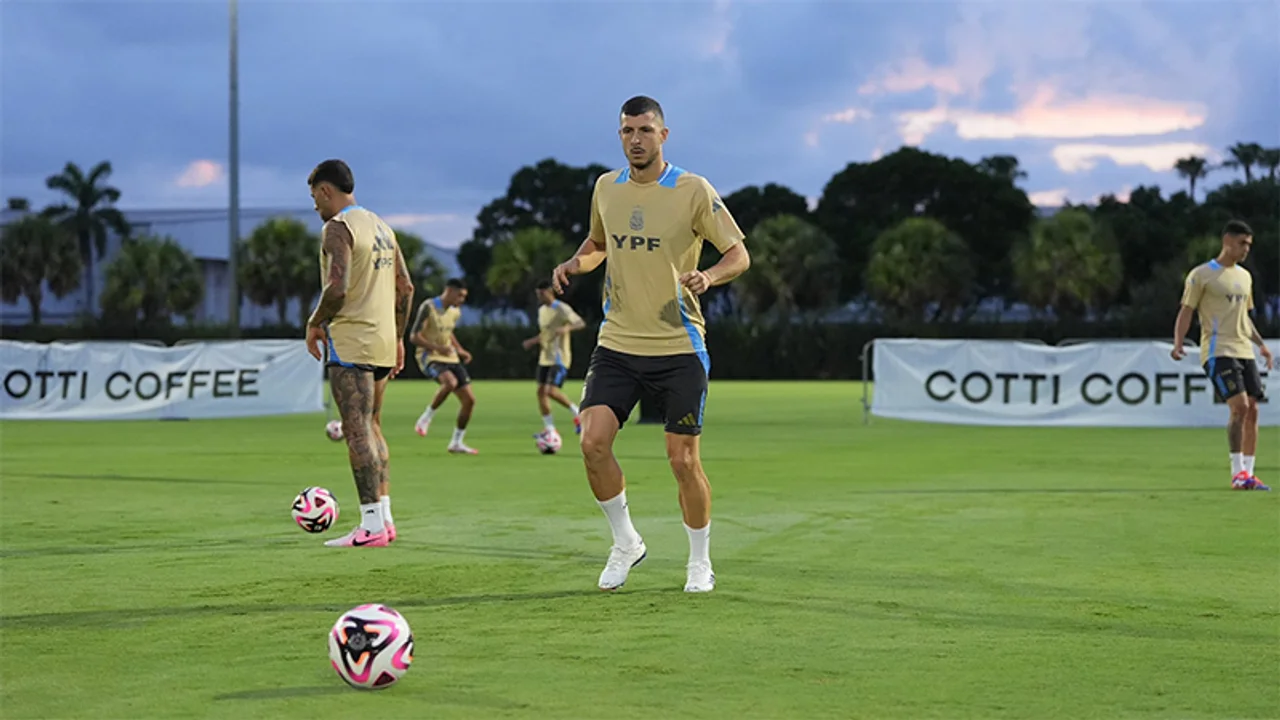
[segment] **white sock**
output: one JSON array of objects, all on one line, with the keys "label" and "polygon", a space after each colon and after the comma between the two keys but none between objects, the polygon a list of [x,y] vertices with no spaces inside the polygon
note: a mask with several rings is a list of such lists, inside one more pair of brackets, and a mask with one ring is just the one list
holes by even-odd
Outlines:
[{"label": "white sock", "polygon": [[435,413],[435,409],[428,406],[424,411],[420,417],[418,422],[426,422],[430,421],[433,417]]},{"label": "white sock", "polygon": [[376,533],[383,532],[385,529],[382,512],[382,506],[381,502],[374,502],[376,503],[360,504],[361,516],[361,527],[371,533]]},{"label": "white sock", "polygon": [[710,521],[706,526],[699,529],[690,528],[686,523],[684,526],[689,538],[690,549],[689,556],[689,562],[710,562],[709,555],[709,539]]},{"label": "white sock", "polygon": [[544,427],[549,430],[555,429],[555,425],[553,415],[549,414],[542,417],[544,423]]},{"label": "white sock", "polygon": [[1254,470],[1256,457],[1252,455],[1243,455],[1243,469],[1248,472],[1252,477]]},{"label": "white sock", "polygon": [[597,501],[609,521],[612,531],[615,544],[621,547],[633,547],[641,542],[641,538],[633,526],[630,517],[627,503],[625,489],[620,494],[606,501]]},{"label": "white sock", "polygon": [[460,428],[455,428],[453,435],[452,444],[457,445],[461,444],[466,431]]},{"label": "white sock", "polygon": [[393,524],[394,522],[391,510],[391,499],[389,495],[381,496],[380,501],[382,512],[383,521],[387,524]]},{"label": "white sock", "polygon": [[572,415],[576,416],[580,414],[580,409],[578,405],[571,402],[569,408]]},{"label": "white sock", "polygon": [[1231,471],[1233,476],[1243,471],[1244,469],[1244,461],[1243,454],[1238,452],[1230,453]]}]

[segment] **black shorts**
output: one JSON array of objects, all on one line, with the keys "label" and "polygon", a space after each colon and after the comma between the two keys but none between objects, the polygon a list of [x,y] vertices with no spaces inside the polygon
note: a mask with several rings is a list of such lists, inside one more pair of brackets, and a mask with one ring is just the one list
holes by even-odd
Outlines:
[{"label": "black shorts", "polygon": [[1259,369],[1255,360],[1224,357],[1212,357],[1204,366],[1206,374],[1212,379],[1216,398],[1222,402],[1242,392],[1253,398],[1260,400],[1266,398]]},{"label": "black shorts", "polygon": [[457,382],[456,388],[460,388],[470,384],[471,380],[465,366],[459,363],[429,362],[422,368],[424,375],[433,379],[439,380],[440,375],[446,372],[451,372],[454,376]]},{"label": "black shorts", "polygon": [[597,346],[592,354],[587,373],[581,407],[606,406],[613,410],[620,426],[624,424],[644,392],[650,393],[662,406],[666,432],[687,435],[701,434],[708,385],[709,357],[705,352],[662,356],[641,356],[623,353]]},{"label": "black shorts", "polygon": [[537,369],[536,374],[536,381],[538,385],[549,385],[558,388],[562,387],[564,382],[567,377],[568,369],[562,365],[544,366],[539,365]]},{"label": "black shorts", "polygon": [[343,362],[337,355],[331,338],[327,338],[326,343],[326,367],[338,367],[351,368],[373,373],[373,377],[375,382],[383,380],[389,376],[392,368],[388,366],[377,366],[369,364],[363,364]]}]

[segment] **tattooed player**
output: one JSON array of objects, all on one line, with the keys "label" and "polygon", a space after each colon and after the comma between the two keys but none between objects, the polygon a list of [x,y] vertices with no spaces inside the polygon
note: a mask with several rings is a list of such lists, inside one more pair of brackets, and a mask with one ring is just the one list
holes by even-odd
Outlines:
[{"label": "tattooed player", "polygon": [[307,179],[317,211],[324,222],[320,260],[323,288],[319,303],[307,323],[306,340],[309,352],[320,360],[324,343],[332,392],[340,413],[350,461],[360,501],[361,524],[346,536],[324,543],[332,547],[385,546],[395,539],[389,492],[389,450],[381,429],[380,414],[386,382],[404,367],[403,338],[414,292],[411,278],[392,229],[375,214],[355,204],[353,173],[343,161],[330,159],[319,164]]}]

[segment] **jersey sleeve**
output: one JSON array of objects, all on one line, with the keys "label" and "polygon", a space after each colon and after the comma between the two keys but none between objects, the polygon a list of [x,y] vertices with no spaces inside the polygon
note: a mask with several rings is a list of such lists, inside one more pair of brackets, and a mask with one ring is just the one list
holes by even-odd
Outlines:
[{"label": "jersey sleeve", "polygon": [[589,238],[600,247],[605,247],[607,239],[605,233],[603,220],[599,205],[599,197],[601,190],[601,186],[604,176],[601,176],[596,182],[592,193]]},{"label": "jersey sleeve", "polygon": [[420,304],[413,324],[414,332],[424,332],[424,323],[430,319],[430,309],[431,300],[429,299]]},{"label": "jersey sleeve", "polygon": [[1193,270],[1188,274],[1184,283],[1184,289],[1181,301],[1182,305],[1195,309],[1199,307],[1205,288],[1203,279],[1200,277],[1199,268]]},{"label": "jersey sleeve", "polygon": [[698,177],[694,192],[693,230],[700,237],[711,242],[722,254],[743,240],[745,236],[714,188],[706,179]]},{"label": "jersey sleeve", "polygon": [[561,313],[563,322],[567,325],[571,325],[581,320],[577,313],[566,303],[561,302]]}]

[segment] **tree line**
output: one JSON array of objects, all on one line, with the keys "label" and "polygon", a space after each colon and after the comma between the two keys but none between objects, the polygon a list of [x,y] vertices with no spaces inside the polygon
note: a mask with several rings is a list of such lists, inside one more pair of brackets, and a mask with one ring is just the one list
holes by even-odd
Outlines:
[{"label": "tree line", "polygon": [[[1000,154],[972,162],[908,147],[870,162],[851,162],[829,180],[813,210],[802,195],[780,184],[742,187],[722,198],[748,236],[754,267],[734,284],[712,289],[704,299],[711,319],[753,324],[825,320],[837,309],[853,308],[856,320],[893,328],[953,326],[997,318],[1011,306],[1023,302],[1037,322],[1123,321],[1133,327],[1164,327],[1176,307],[1184,273],[1216,254],[1219,230],[1228,218],[1243,218],[1255,228],[1254,252],[1246,264],[1254,273],[1256,305],[1267,309],[1280,291],[1280,214],[1277,210],[1279,150],[1239,142],[1226,150],[1229,160],[1215,167],[1202,158],[1184,158],[1175,165],[1188,186],[1166,197],[1158,186],[1139,186],[1125,201],[1108,194],[1092,205],[1068,205],[1048,214],[1037,211],[1017,182],[1026,176],[1015,157]],[[67,199],[9,224],[0,243],[0,288],[7,303],[26,296],[38,325],[44,290],[62,298],[84,286],[94,298],[92,264],[102,259],[111,232],[126,239],[105,273],[100,300],[104,316],[140,327],[164,325],[174,316],[191,316],[204,294],[199,264],[171,237],[135,236],[116,204],[122,192],[108,183],[112,166],[103,161],[86,173],[72,162],[46,182]],[[597,164],[577,167],[546,159],[515,172],[505,193],[480,209],[473,236],[460,247],[457,258],[472,289],[470,302],[486,308],[532,308],[533,285],[571,252],[586,234],[593,182],[610,168]],[[320,287],[316,261],[319,238],[294,218],[271,218],[255,228],[237,247],[238,282],[244,297],[261,306],[276,308],[280,325],[302,324]],[[432,294],[441,287],[444,272],[417,235],[396,230],[421,294]],[[589,322],[600,320],[601,270],[571,284],[566,298]],[[1196,188],[1210,172],[1243,172],[1196,201]],[[716,263],[719,254],[707,244],[700,266]],[[286,318],[289,303],[298,299],[300,317]]]}]

